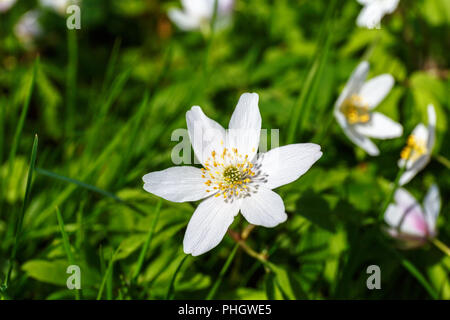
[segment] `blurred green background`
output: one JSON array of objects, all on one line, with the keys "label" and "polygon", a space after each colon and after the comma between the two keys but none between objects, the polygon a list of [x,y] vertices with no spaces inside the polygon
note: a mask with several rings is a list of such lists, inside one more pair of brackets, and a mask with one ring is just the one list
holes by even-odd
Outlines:
[{"label": "blurred green background", "polygon": [[[450,5],[447,0],[401,0],[396,12],[383,18],[380,30],[359,29],[354,22],[362,7],[354,0],[339,1],[336,7],[326,0],[236,0],[231,26],[213,33],[183,32],[168,20],[167,9],[180,6],[179,1],[128,0],[83,0],[81,6],[81,30],[68,31],[64,15],[39,6],[37,1],[19,1],[8,11],[0,14],[0,282],[5,284],[16,237],[16,226],[23,216],[23,226],[7,288],[4,284],[0,297],[7,299],[163,299],[167,298],[278,299],[450,299],[450,258],[429,244],[416,250],[402,251],[381,230],[382,205],[398,172],[397,161],[406,138],[418,122],[427,123],[426,105],[433,102],[437,113],[437,143],[432,154],[450,158],[449,113],[449,44]],[[289,220],[273,229],[256,228],[246,242],[256,251],[266,252],[275,267],[271,271],[241,250],[233,251],[235,243],[228,235],[215,249],[198,257],[185,257],[182,248],[183,233],[196,205],[165,202],[142,190],[142,175],[171,166],[171,149],[179,142],[170,140],[173,129],[186,128],[185,113],[193,105],[201,105],[207,115],[226,126],[241,93],[258,92],[264,129],[280,128],[280,145],[292,142],[313,142],[321,144],[324,155],[300,180],[276,190],[284,199]],[[369,77],[391,72],[397,84],[377,110],[404,124],[404,136],[395,140],[376,141],[382,155],[372,158],[350,143],[333,119],[333,104],[359,60],[366,59],[372,64]],[[434,159],[406,188],[421,201],[433,181],[439,185],[443,204],[438,221],[439,240],[450,244],[449,203],[450,171]],[[39,9],[40,34],[30,42],[19,38],[14,29],[24,13]],[[82,295],[66,289],[66,269],[71,260],[82,267]],[[39,135],[36,165],[29,201],[24,200],[34,135]],[[381,266],[382,290],[368,290],[366,268],[372,264]],[[245,219],[237,219],[231,227],[238,231],[246,227]],[[58,223],[56,207],[61,211],[65,234]],[[229,269],[219,275],[226,261],[230,261]],[[74,256],[68,257],[67,242]]]}]

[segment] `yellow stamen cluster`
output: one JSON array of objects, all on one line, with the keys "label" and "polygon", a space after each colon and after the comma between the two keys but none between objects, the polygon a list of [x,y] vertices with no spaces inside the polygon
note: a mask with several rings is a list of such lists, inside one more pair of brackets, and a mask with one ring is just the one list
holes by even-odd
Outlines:
[{"label": "yellow stamen cluster", "polygon": [[364,105],[361,97],[355,94],[354,93],[351,97],[345,100],[341,107],[341,111],[346,118],[349,124],[366,123],[370,120],[370,113],[368,105]]},{"label": "yellow stamen cluster", "polygon": [[408,138],[406,146],[402,150],[400,155],[402,159],[406,160],[410,160],[414,161],[421,156],[427,153],[427,149],[425,141],[416,139],[412,134]]},{"label": "yellow stamen cluster", "polygon": [[256,173],[252,170],[254,166],[248,159],[248,155],[243,156],[234,147],[231,151],[224,147],[223,151],[219,155],[214,149],[211,153],[211,156],[206,160],[202,169],[202,176],[206,181],[203,183],[208,187],[207,192],[216,192],[215,197],[221,196],[225,199],[235,196],[239,196],[240,193],[248,193],[249,189],[248,185],[252,180]]}]

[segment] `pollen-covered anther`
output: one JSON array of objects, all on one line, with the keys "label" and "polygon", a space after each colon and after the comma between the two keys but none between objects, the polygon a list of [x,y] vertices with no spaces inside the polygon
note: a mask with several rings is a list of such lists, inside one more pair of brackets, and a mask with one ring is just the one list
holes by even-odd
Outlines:
[{"label": "pollen-covered anther", "polygon": [[408,138],[406,146],[402,150],[400,155],[402,159],[406,160],[410,160],[414,161],[421,156],[427,153],[427,149],[425,141],[417,139],[414,135],[410,135]]},{"label": "pollen-covered anther", "polygon": [[361,97],[357,95],[353,94],[351,97],[345,100],[340,109],[346,118],[349,124],[366,123],[370,121],[370,114],[369,107],[365,104],[363,102]]},{"label": "pollen-covered anther", "polygon": [[[250,194],[251,191],[257,189],[263,175],[259,176],[253,169],[256,166],[248,160],[248,154],[242,155],[237,148],[233,148],[229,149],[225,148],[219,152],[212,150],[211,155],[205,162],[205,168],[202,168],[202,176],[206,181],[203,183],[209,188],[208,193],[212,190],[217,192],[214,197],[222,196],[227,201],[236,197],[242,197]],[[217,153],[222,156],[217,157]]]}]

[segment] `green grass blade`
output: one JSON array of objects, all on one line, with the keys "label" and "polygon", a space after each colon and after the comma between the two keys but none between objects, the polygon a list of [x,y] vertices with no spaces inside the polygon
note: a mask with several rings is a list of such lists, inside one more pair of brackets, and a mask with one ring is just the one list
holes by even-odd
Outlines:
[{"label": "green grass blade", "polygon": [[135,283],[138,276],[142,268],[145,258],[145,257],[150,246],[157,223],[159,218],[161,206],[162,204],[162,200],[159,200],[155,209],[155,216],[153,219],[152,224],[147,235],[147,237],[139,256],[137,265],[132,277],[132,283]]},{"label": "green grass blade", "polygon": [[[148,93],[146,92],[144,96],[136,114],[135,123],[131,128],[131,132],[128,141],[128,145],[123,154],[122,160],[120,164],[121,169],[117,171],[122,172],[126,172],[127,167],[133,154],[133,149],[134,151],[135,146],[134,144],[138,137],[138,135],[141,131],[141,127],[144,117],[145,113],[151,111],[148,107]],[[126,176],[121,174],[117,182],[117,186],[121,186]]]},{"label": "green grass blade", "polygon": [[[75,179],[71,178],[40,168],[36,168],[36,173],[43,175],[62,181],[72,184],[75,189],[77,185],[78,186],[88,190],[102,195],[112,199],[128,207],[138,213],[144,215],[147,213],[132,204],[122,199],[113,193],[83,182]],[[69,190],[73,191],[72,189]]]},{"label": "green grass blade", "polygon": [[114,43],[113,46],[106,70],[105,75],[105,77],[103,81],[101,93],[104,94],[113,77],[114,72],[116,64],[118,60],[120,49],[121,43],[121,39],[117,38]]},{"label": "green grass blade", "polygon": [[310,68],[308,72],[296,103],[293,108],[288,128],[287,143],[290,144],[295,142],[296,138],[296,134],[299,126],[303,128],[306,121],[307,121],[312,103],[316,92],[317,92],[318,80],[326,62],[328,55],[329,47],[325,47],[324,51],[322,44],[326,44],[329,46],[330,39],[332,35],[332,32],[326,32],[329,31],[334,10],[336,6],[336,1],[334,0],[329,6],[322,24],[317,49]]},{"label": "green grass blade", "polygon": [[189,256],[190,255],[185,255],[179,264],[176,270],[171,279],[168,290],[166,296],[166,300],[170,300],[173,299],[174,291],[174,287],[177,275],[181,269],[182,266]]},{"label": "green grass blade", "polygon": [[[67,233],[65,230],[65,227],[63,219],[59,209],[56,206],[56,211],[58,223],[60,229],[63,242],[63,245],[70,265],[76,265],[75,260],[72,252],[71,247]],[[75,289],[75,296],[76,300],[80,300],[80,294],[79,290]]]},{"label": "green grass blade", "polygon": [[108,280],[112,275],[113,267],[115,260],[116,256],[120,250],[120,245],[115,251],[112,256],[108,264],[107,270],[106,271],[103,277],[97,296],[97,300],[101,300],[105,286]]},{"label": "green grass blade", "polygon": [[9,266],[2,287],[2,292],[8,288],[9,281],[13,267],[16,256],[21,234],[22,228],[23,218],[25,214],[29,201],[30,196],[33,177],[35,166],[37,153],[38,143],[38,137],[39,136],[35,135],[31,155],[28,174],[25,194],[22,206],[21,212],[17,219],[15,229],[15,238],[9,262]]},{"label": "green grass blade", "polygon": [[401,258],[401,264],[409,271],[412,276],[416,278],[423,287],[430,295],[433,299],[438,299],[438,295],[434,289],[429,283],[419,270],[409,261],[407,259]]},{"label": "green grass blade", "polygon": [[74,129],[75,110],[77,89],[77,80],[78,58],[77,30],[69,30],[68,28],[67,33],[68,61],[67,73],[66,78],[66,103],[67,107],[66,126],[67,126],[66,131],[69,137],[71,137]]},{"label": "green grass blade", "polygon": [[[25,121],[28,111],[33,91],[38,67],[39,65],[39,57],[35,61],[33,68],[29,86],[25,99],[20,117],[16,129],[13,140],[12,146],[9,154],[8,163],[8,171],[10,176],[12,170],[13,162],[15,158],[17,152],[23,129]],[[8,176],[8,181],[10,177],[12,177]]]},{"label": "green grass blade", "polygon": [[218,277],[214,283],[208,294],[206,298],[206,300],[212,300],[214,297],[220,285],[221,284],[226,273],[233,260],[239,246],[240,245],[236,243],[220,272]]}]

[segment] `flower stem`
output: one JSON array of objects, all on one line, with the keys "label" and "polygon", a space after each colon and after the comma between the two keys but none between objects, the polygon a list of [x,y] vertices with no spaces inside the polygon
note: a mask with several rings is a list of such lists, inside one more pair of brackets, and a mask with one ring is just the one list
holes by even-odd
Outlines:
[{"label": "flower stem", "polygon": [[249,236],[251,232],[255,229],[256,226],[252,224],[248,224],[250,225],[247,225],[245,229],[241,232],[241,239],[245,241]]},{"label": "flower stem", "polygon": [[229,236],[247,253],[247,254],[256,259],[265,265],[268,263],[266,254],[258,253],[249,246],[247,244],[241,237],[238,233],[230,229],[228,231]]},{"label": "flower stem", "polygon": [[449,256],[450,256],[450,248],[442,242],[436,238],[431,238],[429,241],[432,243],[439,249],[444,253]]},{"label": "flower stem", "polygon": [[443,156],[442,156],[438,154],[434,156],[437,161],[443,165],[448,169],[450,169],[450,160],[449,160]]},{"label": "flower stem", "polygon": [[406,165],[405,165],[403,166],[402,166],[398,172],[398,173],[394,182],[394,185],[390,193],[383,206],[380,217],[380,220],[382,220],[386,211],[386,210],[394,197],[395,192],[399,186],[399,182],[400,178],[405,171],[406,169]]}]

